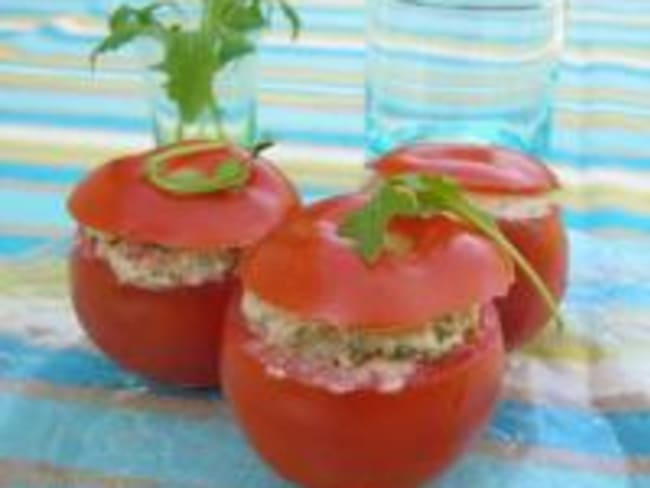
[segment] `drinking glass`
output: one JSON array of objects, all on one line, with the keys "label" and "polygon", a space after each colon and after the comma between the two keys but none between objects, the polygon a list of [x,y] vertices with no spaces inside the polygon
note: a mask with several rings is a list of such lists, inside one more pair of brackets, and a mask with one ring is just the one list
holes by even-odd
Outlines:
[{"label": "drinking glass", "polygon": [[398,146],[420,141],[499,145],[538,155],[543,154],[548,145],[552,122],[551,112],[563,37],[565,4],[563,0],[367,0],[367,16],[366,147],[369,158],[377,156]]}]

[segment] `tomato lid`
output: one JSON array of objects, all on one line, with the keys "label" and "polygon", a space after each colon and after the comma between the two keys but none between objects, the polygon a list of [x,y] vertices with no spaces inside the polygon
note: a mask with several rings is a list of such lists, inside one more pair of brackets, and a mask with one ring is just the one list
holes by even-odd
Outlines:
[{"label": "tomato lid", "polygon": [[[68,208],[75,219],[82,225],[136,242],[153,243],[171,247],[195,249],[248,246],[261,238],[284,219],[289,211],[299,206],[299,198],[294,188],[276,167],[262,158],[255,158],[244,150],[229,146],[214,146],[208,149],[203,148],[185,155],[170,158],[166,165],[167,172],[190,168],[208,174],[226,162],[234,159],[250,166],[250,175],[243,187],[196,194],[177,194],[155,186],[146,175],[146,166],[150,157],[170,148],[164,148],[113,160],[91,172],[74,190],[68,201]],[[202,144],[195,141],[186,144]]]},{"label": "tomato lid", "polygon": [[455,220],[442,216],[427,219],[399,218],[391,224],[390,231],[409,241],[408,249],[394,252],[385,251],[374,264],[369,265],[358,255],[351,242],[338,234],[338,226],[349,213],[361,207],[369,196],[358,194],[327,199],[295,214],[259,245],[252,250],[243,262],[242,273],[245,288],[263,300],[302,319],[324,321],[334,326],[381,330],[401,329],[420,326],[430,319],[488,302],[506,293],[513,278],[513,265],[491,241]]},{"label": "tomato lid", "polygon": [[373,165],[374,170],[385,177],[401,173],[417,171],[432,175],[444,175],[456,178],[463,187],[471,191],[490,193],[503,193],[517,195],[530,195],[544,193],[557,189],[559,184],[555,175],[549,168],[533,157],[517,151],[501,147],[472,145],[420,143],[399,148],[378,159]]}]

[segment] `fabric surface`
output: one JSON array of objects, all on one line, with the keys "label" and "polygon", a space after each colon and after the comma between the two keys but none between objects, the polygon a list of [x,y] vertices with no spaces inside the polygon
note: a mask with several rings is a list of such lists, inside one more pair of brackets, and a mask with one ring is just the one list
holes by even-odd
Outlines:
[{"label": "fabric surface", "polygon": [[[85,56],[102,31],[108,0],[0,0],[0,487],[149,487],[278,488],[288,486],[269,471],[248,447],[219,394],[188,393],[152,385],[126,373],[92,349],[77,326],[65,290],[65,253],[73,227],[63,208],[66,192],[91,167],[126,150],[145,148],[151,143],[145,91],[132,60],[124,55],[109,59],[93,76]],[[571,241],[570,286],[565,306],[570,328],[561,339],[549,333],[525,351],[511,357],[503,395],[492,422],[481,441],[437,486],[448,488],[649,488],[650,480],[650,143],[650,4],[645,0],[574,0],[555,113],[556,123],[550,160],[568,188],[563,195]],[[272,154],[299,181],[309,199],[350,187],[360,181],[363,155],[363,3],[359,0],[304,0],[299,2],[307,32],[295,45],[280,32],[267,36],[261,50],[261,125],[283,142]]]}]

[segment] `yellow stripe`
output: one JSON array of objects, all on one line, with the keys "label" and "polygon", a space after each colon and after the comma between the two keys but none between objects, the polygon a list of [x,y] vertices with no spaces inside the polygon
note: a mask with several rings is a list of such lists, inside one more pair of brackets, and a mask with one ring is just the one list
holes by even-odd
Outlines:
[{"label": "yellow stripe", "polygon": [[7,139],[1,139],[3,159],[18,161],[22,164],[41,166],[61,166],[87,168],[94,167],[120,155],[119,149],[108,147],[98,147],[84,142],[82,137],[72,145],[59,145],[35,140],[33,144]]},{"label": "yellow stripe", "polygon": [[131,395],[116,394],[116,390],[108,388],[83,387],[55,385],[40,381],[24,381],[0,380],[0,391],[23,396],[29,398],[45,399],[71,403],[77,403],[99,405],[105,408],[109,408],[149,413],[165,414],[175,416],[180,416],[187,419],[201,421],[212,419],[218,415],[229,415],[226,410],[224,402],[205,397],[162,396],[143,390]]},{"label": "yellow stripe", "polygon": [[0,224],[0,235],[14,235],[32,237],[46,237],[55,240],[64,241],[68,236],[68,230],[60,227],[50,226],[18,225],[6,225]]},{"label": "yellow stripe", "polygon": [[77,488],[155,488],[161,485],[154,480],[116,475],[108,475],[97,473],[87,470],[80,470],[51,465],[46,463],[24,460],[1,459],[0,464],[0,488],[25,488],[29,487],[40,488],[52,488],[56,487]]},{"label": "yellow stripe", "polygon": [[650,190],[642,191],[637,190],[633,191],[627,188],[623,187],[589,184],[568,187],[560,196],[560,200],[562,204],[572,209],[579,210],[595,210],[606,207],[613,208],[619,208],[633,213],[644,214],[650,214]]},{"label": "yellow stripe", "polygon": [[560,127],[576,130],[589,130],[600,129],[609,130],[613,129],[618,130],[624,130],[628,132],[646,134],[650,131],[650,117],[645,114],[634,114],[617,112],[603,111],[576,112],[568,109],[563,109],[558,114],[558,119]]},{"label": "yellow stripe", "polygon": [[537,358],[546,361],[560,361],[584,364],[595,364],[604,359],[612,356],[616,352],[604,349],[605,348],[586,338],[577,336],[568,331],[560,333],[546,329],[536,340],[520,351],[524,355]]},{"label": "yellow stripe", "polygon": [[0,294],[8,296],[31,297],[48,297],[66,299],[68,295],[67,283],[68,279],[67,263],[63,260],[52,257],[43,258],[43,256],[39,256],[28,259],[17,259],[9,262],[0,260]]}]

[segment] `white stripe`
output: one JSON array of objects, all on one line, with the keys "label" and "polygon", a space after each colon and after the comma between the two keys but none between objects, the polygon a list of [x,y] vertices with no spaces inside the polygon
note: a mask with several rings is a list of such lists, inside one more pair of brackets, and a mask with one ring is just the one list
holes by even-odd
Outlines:
[{"label": "white stripe", "polygon": [[576,187],[594,185],[603,185],[609,188],[614,187],[620,187],[630,191],[646,192],[650,191],[650,179],[647,171],[620,170],[613,168],[589,168],[591,167],[578,168],[554,165],[559,177],[564,185]]},{"label": "white stripe", "polygon": [[644,361],[635,361],[616,359],[604,360],[595,364],[583,364],[575,362],[560,362],[551,360],[534,358],[516,354],[510,356],[508,372],[504,382],[506,388],[529,392],[533,398],[550,403],[567,403],[585,407],[592,405],[595,398],[635,394],[650,399],[650,369]]}]

